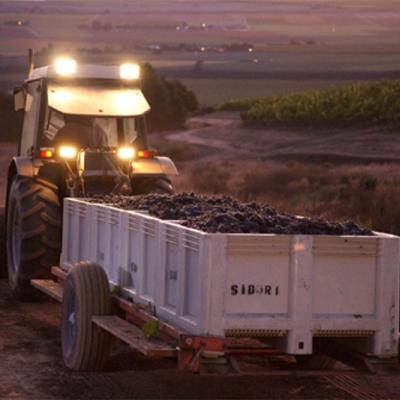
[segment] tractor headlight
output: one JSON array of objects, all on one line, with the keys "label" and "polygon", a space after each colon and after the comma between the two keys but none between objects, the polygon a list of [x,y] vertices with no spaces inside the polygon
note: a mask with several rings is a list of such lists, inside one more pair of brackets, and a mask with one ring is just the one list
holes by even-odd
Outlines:
[{"label": "tractor headlight", "polygon": [[139,79],[140,75],[140,66],[137,64],[122,64],[120,67],[120,75],[121,79],[126,80],[135,80]]},{"label": "tractor headlight", "polygon": [[62,76],[70,76],[75,74],[77,69],[77,65],[75,60],[74,59],[66,58],[59,58],[54,62],[55,69],[57,73],[58,74]]},{"label": "tractor headlight", "polygon": [[77,154],[77,150],[75,147],[69,146],[62,146],[58,149],[58,153],[60,157],[67,159],[72,159],[76,158]]},{"label": "tractor headlight", "polygon": [[134,148],[132,147],[120,147],[117,152],[118,157],[122,160],[130,160],[134,158],[136,154],[136,152]]}]

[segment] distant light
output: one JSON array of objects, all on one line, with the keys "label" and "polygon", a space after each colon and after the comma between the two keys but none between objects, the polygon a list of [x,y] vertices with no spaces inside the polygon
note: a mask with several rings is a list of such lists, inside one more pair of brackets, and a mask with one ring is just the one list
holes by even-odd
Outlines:
[{"label": "distant light", "polygon": [[77,65],[75,60],[74,59],[66,58],[58,58],[54,63],[56,71],[59,75],[64,76],[69,76],[75,74],[77,69]]},{"label": "distant light", "polygon": [[140,75],[140,66],[137,64],[122,64],[120,67],[120,75],[121,79],[128,80],[134,80],[139,79]]},{"label": "distant light", "polygon": [[202,26],[204,28],[208,27],[207,26],[207,24],[206,23],[202,23],[201,27]]},{"label": "distant light", "polygon": [[176,30],[179,31],[180,31],[181,27],[180,26],[176,26]]},{"label": "distant light", "polygon": [[249,48],[248,51],[249,52],[253,52],[253,48]]},{"label": "distant light", "polygon": [[17,23],[18,26],[21,26],[22,25],[22,21],[19,20]]},{"label": "distant light", "polygon": [[205,47],[201,47],[201,49],[200,49],[203,53],[205,51]]}]

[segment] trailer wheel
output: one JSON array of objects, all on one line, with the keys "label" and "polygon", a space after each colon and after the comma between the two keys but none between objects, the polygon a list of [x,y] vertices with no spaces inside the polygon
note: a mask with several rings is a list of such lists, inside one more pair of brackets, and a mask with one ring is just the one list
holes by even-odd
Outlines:
[{"label": "trailer wheel", "polygon": [[72,370],[81,371],[93,371],[103,369],[108,359],[111,343],[111,335],[92,323],[92,316],[110,315],[111,311],[111,297],[108,280],[104,271],[99,265],[89,262],[80,262],[74,266],[69,273],[65,282],[62,307],[61,334],[62,352],[65,365]]},{"label": "trailer wheel", "polygon": [[51,267],[59,263],[61,243],[61,209],[57,187],[49,182],[40,179],[20,177],[16,177],[11,186],[8,201],[6,239],[8,274],[9,282],[12,290],[16,297],[22,300],[31,300],[37,297],[37,293],[30,284],[30,279],[48,279],[51,275]]},{"label": "trailer wheel", "polygon": [[320,353],[315,353],[311,355],[303,355],[295,356],[297,363],[300,367],[305,369],[320,370],[332,370],[336,364],[336,360],[324,354]]}]

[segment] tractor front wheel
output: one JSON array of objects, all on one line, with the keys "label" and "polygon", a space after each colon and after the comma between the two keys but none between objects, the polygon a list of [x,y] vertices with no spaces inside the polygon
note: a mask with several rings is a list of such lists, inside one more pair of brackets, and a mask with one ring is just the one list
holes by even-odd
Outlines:
[{"label": "tractor front wheel", "polygon": [[18,299],[29,300],[34,299],[37,293],[30,284],[31,279],[48,279],[51,275],[51,267],[59,263],[61,243],[61,209],[57,187],[50,183],[40,179],[21,177],[16,177],[12,184],[8,200],[6,240],[8,273],[9,282],[13,292]]}]

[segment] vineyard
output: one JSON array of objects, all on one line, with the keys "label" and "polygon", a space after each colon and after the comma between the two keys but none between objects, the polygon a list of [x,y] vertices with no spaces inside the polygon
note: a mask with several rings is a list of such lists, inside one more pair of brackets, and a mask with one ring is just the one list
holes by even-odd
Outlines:
[{"label": "vineyard", "polygon": [[263,127],[278,125],[290,125],[309,127],[343,126],[356,124],[363,125],[382,125],[397,126],[400,122],[400,80],[392,80],[373,83],[365,83],[320,90],[257,99],[231,100],[222,106],[222,110],[240,110],[243,122],[248,126]]}]

